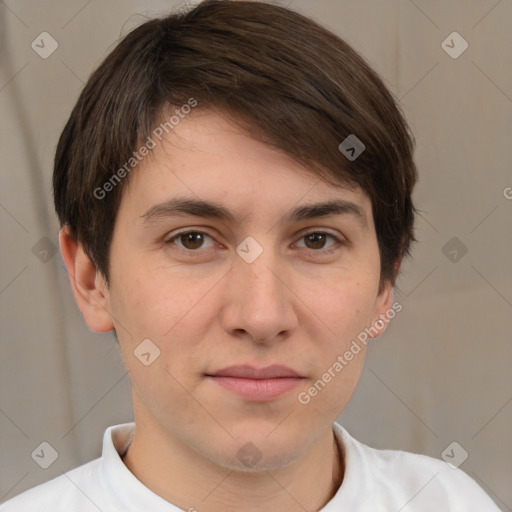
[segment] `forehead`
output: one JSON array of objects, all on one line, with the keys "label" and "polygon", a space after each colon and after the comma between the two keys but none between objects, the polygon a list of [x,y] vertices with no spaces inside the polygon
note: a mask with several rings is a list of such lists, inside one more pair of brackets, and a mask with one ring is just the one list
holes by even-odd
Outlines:
[{"label": "forehead", "polygon": [[[124,193],[130,203],[138,203],[146,214],[149,208],[177,196],[200,202],[218,205],[217,212],[227,220],[235,221],[272,207],[295,207],[295,220],[300,220],[301,213],[297,208],[301,205],[342,199],[353,213],[358,209],[367,213],[372,209],[369,199],[361,189],[345,184],[334,185],[325,181],[311,169],[305,167],[280,150],[253,138],[219,112],[214,110],[201,110],[183,117],[173,129],[163,133],[161,140],[153,135],[152,150],[137,166]],[[229,209],[221,204],[230,205]]]}]

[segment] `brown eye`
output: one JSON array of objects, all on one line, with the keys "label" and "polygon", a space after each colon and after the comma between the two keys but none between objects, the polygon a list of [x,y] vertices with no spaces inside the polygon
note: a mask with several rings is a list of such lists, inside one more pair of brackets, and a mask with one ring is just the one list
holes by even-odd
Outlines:
[{"label": "brown eye", "polygon": [[[183,249],[193,251],[201,248],[205,248],[204,245],[206,239],[213,239],[207,234],[202,232],[196,231],[186,232],[180,233],[169,239],[166,243],[169,244],[174,244]],[[175,241],[180,242],[175,244]],[[210,243],[210,248],[212,245]]]},{"label": "brown eye", "polygon": [[336,242],[340,242],[335,236],[328,233],[320,232],[312,232],[303,236],[301,239],[305,241],[305,245],[307,249],[320,250],[324,249],[326,250],[332,247],[335,243],[330,246],[326,247],[326,243],[328,238],[332,239]]},{"label": "brown eye", "polygon": [[313,233],[305,236],[304,238],[306,242],[306,246],[309,248],[314,249],[321,249],[324,247],[326,239],[326,235],[322,233]]}]

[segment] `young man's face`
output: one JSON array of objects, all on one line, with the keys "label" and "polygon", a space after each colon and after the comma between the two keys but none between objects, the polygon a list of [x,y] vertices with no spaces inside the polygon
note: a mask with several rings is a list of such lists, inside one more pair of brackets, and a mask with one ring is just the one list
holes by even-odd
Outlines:
[{"label": "young man's face", "polygon": [[[391,285],[379,295],[380,260],[370,200],[360,191],[327,184],[280,152],[250,138],[214,111],[190,113],[134,170],[123,194],[115,225],[110,256],[110,288],[104,287],[105,307],[117,333],[124,359],[132,380],[135,420],[145,432],[171,438],[221,466],[244,469],[243,454],[253,456],[258,468],[284,467],[303,455],[329,433],[332,424],[348,403],[360,376],[364,359],[364,347],[337,372],[332,368],[363,330],[371,325],[392,305]],[[233,219],[174,212],[170,200],[202,201],[215,204],[232,215]],[[333,201],[345,202],[347,207],[333,215],[293,219],[290,214],[302,207]],[[273,379],[250,379],[227,368],[237,366],[261,369],[273,365],[286,366],[296,377],[277,368]],[[85,314],[90,326],[99,325],[93,315],[106,315],[103,310]],[[318,380],[317,393],[308,391]]]}]

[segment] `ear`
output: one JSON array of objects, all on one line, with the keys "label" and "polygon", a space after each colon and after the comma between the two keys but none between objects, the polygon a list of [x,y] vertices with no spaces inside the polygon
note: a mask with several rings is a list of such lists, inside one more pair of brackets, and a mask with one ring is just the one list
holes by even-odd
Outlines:
[{"label": "ear", "polygon": [[393,306],[394,300],[394,290],[392,281],[387,281],[382,290],[378,295],[376,299],[374,315],[372,325],[368,330],[370,338],[376,338],[383,334],[392,318],[395,316],[397,311],[401,310],[401,305],[399,310],[395,310]]},{"label": "ear", "polygon": [[68,226],[64,226],[59,232],[59,241],[61,253],[65,263],[76,302],[83,315],[88,326],[94,332],[109,332],[115,328],[109,310],[109,300],[108,287],[101,273],[97,272],[96,267],[84,251],[81,244],[77,242],[71,234]]}]

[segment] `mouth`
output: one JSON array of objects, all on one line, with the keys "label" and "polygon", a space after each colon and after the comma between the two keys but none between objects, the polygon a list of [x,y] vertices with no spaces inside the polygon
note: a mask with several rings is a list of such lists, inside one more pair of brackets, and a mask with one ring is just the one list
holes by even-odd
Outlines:
[{"label": "mouth", "polygon": [[260,369],[247,365],[228,367],[205,375],[207,379],[225,390],[239,395],[246,399],[253,401],[267,401],[278,397],[290,391],[300,384],[306,378],[290,368],[280,365],[273,365]]}]

